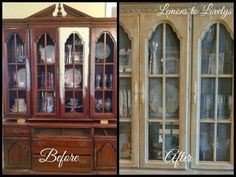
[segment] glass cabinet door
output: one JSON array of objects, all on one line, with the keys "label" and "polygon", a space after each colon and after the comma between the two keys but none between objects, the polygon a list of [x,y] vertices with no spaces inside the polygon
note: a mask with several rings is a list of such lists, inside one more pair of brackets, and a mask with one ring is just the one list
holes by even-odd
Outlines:
[{"label": "glass cabinet door", "polygon": [[5,104],[4,102],[5,110],[5,115],[10,116],[25,116],[29,115],[30,111],[30,79],[29,56],[28,51],[29,53],[28,44],[28,29],[14,29],[16,30],[9,29],[5,29],[4,32],[4,51],[3,49],[4,57],[5,67],[3,67],[4,72],[4,79],[7,79],[5,84],[3,84],[5,95],[4,93],[5,100],[4,98]]},{"label": "glass cabinet door", "polygon": [[114,119],[116,116],[116,101],[117,103],[116,96],[116,62],[117,64],[116,57],[117,59],[116,52],[117,49],[114,34],[113,34],[107,30],[102,30],[95,34],[95,31],[92,38],[92,52],[93,54],[91,60],[92,67],[91,73],[92,77],[91,84],[91,92],[92,100],[90,106],[91,111],[94,118],[104,119]]},{"label": "glass cabinet door", "polygon": [[149,51],[148,52],[149,67],[148,70],[148,115],[148,131],[149,129],[148,138],[149,142],[148,147],[148,160],[164,160],[167,154],[166,153],[173,149],[179,149],[179,72],[180,50],[180,42],[172,28],[168,23],[162,23],[158,25],[148,42]]},{"label": "glass cabinet door", "polygon": [[33,46],[32,50],[33,54],[32,53],[34,64],[34,79],[33,77],[34,85],[33,91],[34,99],[34,114],[40,117],[47,116],[51,117],[59,114],[58,89],[58,54],[57,50],[58,46],[58,42],[56,40],[56,36],[57,32],[56,29],[43,30],[41,29],[32,29],[33,37]]},{"label": "glass cabinet door", "polygon": [[[175,168],[174,164],[168,162],[173,158],[177,158],[178,152],[183,150],[186,154],[186,136],[184,133],[187,120],[186,115],[186,111],[188,107],[187,102],[188,94],[187,89],[188,87],[187,78],[189,74],[187,69],[188,57],[187,58],[188,43],[187,36],[189,32],[188,26],[181,25],[177,21],[179,20],[187,22],[187,17],[183,17],[169,16],[168,18],[160,15],[160,19],[156,18],[156,15],[150,14],[141,14],[140,19],[140,41],[144,41],[140,43],[140,82],[141,96],[140,100],[141,104],[140,110],[141,124],[140,128],[145,132],[141,134],[141,149],[143,149],[141,156],[141,163],[143,167],[158,168]],[[185,168],[186,164],[180,163],[176,168]]]},{"label": "glass cabinet door", "polygon": [[89,28],[59,28],[60,62],[60,88],[61,108],[61,112],[64,118],[77,118],[81,119],[88,118],[88,100],[89,102],[88,95],[88,65],[89,43]]},{"label": "glass cabinet door", "polygon": [[[199,57],[195,52],[194,65],[198,62],[200,66],[199,70],[195,69],[193,73],[194,82],[193,91],[194,89],[193,102],[193,117],[195,121],[193,126],[197,135],[194,139],[196,146],[194,153],[196,160],[192,165],[201,168],[233,168],[232,164],[233,144],[232,140],[233,132],[233,83],[234,79],[233,75],[234,61],[234,43],[230,24],[230,19],[225,18],[225,23],[216,22],[211,24],[207,27],[204,23],[200,25],[193,38],[199,38],[200,50]],[[198,24],[201,18],[196,16],[196,24]],[[198,57],[199,61],[196,61]]]},{"label": "glass cabinet door", "polygon": [[119,147],[120,167],[138,167],[139,153],[139,146],[138,148],[139,141],[139,137],[137,136],[139,133],[139,108],[138,95],[139,73],[139,61],[138,26],[139,24],[137,15],[120,15],[119,36]]}]

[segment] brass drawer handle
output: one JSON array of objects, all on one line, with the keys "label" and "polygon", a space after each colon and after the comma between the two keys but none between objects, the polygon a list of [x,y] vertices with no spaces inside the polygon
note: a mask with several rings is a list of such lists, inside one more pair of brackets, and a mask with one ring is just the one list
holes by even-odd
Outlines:
[{"label": "brass drawer handle", "polygon": [[79,161],[79,164],[83,164],[83,165],[87,164],[87,160],[85,159],[79,159],[78,163]]},{"label": "brass drawer handle", "polygon": [[46,144],[46,142],[40,141],[38,143],[39,146],[45,146]]},{"label": "brass drawer handle", "polygon": [[87,142],[78,142],[79,146],[82,147],[86,147],[87,146]]},{"label": "brass drawer handle", "polygon": [[15,128],[17,129],[14,129],[14,133],[19,134],[20,133],[20,129],[19,128]]}]

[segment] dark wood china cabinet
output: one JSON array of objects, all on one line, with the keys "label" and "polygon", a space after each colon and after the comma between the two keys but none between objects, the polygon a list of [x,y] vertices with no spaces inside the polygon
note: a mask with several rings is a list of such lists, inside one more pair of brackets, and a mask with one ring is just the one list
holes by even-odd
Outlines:
[{"label": "dark wood china cabinet", "polygon": [[[25,19],[3,19],[3,36],[2,40],[3,56],[2,64],[3,74],[3,105],[4,111],[3,124],[4,174],[31,174],[62,173],[111,174],[116,174],[117,158],[117,131],[116,127],[117,111],[116,99],[117,95],[116,75],[117,59],[116,53],[117,49],[116,24],[116,18],[95,18],[83,13],[63,4],[66,15],[60,12],[61,5],[57,8],[53,5]],[[65,155],[78,155],[78,161],[65,161],[60,169],[56,161],[52,163],[42,162],[43,155],[49,155],[55,151],[61,157],[66,150]],[[56,9],[55,17],[53,14]]]}]

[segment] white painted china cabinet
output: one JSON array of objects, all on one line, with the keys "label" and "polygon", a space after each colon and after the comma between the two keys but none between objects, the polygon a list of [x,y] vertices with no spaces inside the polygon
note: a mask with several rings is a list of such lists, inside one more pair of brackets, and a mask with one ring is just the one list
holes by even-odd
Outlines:
[{"label": "white painted china cabinet", "polygon": [[[193,6],[200,10],[208,7],[209,3],[169,3],[169,9],[183,11],[187,9],[188,13],[180,15],[160,15],[160,9],[164,7],[165,3],[120,3],[119,40],[119,138],[120,174],[137,173],[164,174],[171,173],[175,174],[182,173],[186,174],[221,173],[232,173],[234,148],[233,135],[233,122],[234,114],[233,105],[234,65],[233,5],[229,3],[213,3],[213,9],[219,9],[224,6],[232,12],[223,18],[221,14],[209,16],[194,15],[189,12]],[[175,168],[173,163],[164,162],[178,157],[173,154],[167,153],[174,148],[192,156],[192,160],[188,162],[180,162]]]}]

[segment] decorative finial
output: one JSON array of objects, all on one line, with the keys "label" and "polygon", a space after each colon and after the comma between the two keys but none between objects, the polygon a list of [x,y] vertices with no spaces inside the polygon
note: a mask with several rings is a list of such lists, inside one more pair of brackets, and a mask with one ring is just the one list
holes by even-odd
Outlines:
[{"label": "decorative finial", "polygon": [[61,16],[60,17],[62,16],[61,8],[62,10],[61,5],[61,3],[59,3],[58,8],[57,16]]}]

